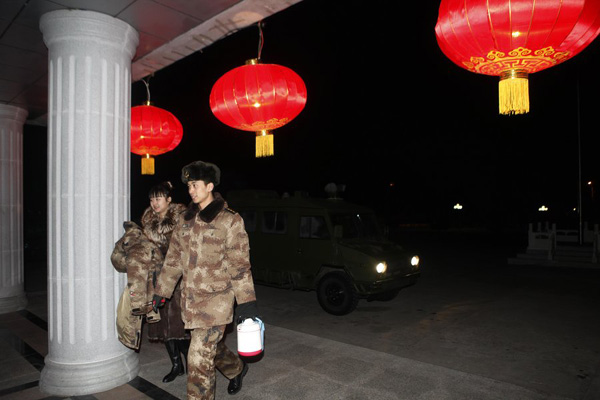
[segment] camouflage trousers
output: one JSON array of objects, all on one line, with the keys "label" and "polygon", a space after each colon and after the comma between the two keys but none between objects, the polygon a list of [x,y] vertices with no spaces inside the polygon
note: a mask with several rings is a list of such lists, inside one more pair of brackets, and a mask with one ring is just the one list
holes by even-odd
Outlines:
[{"label": "camouflage trousers", "polygon": [[213,400],[215,396],[216,377],[215,372],[215,366],[226,378],[231,379],[238,375],[242,370],[243,364],[238,355],[228,349],[223,340],[222,341],[226,325],[202,329],[198,328],[191,331],[191,341],[189,350],[187,363],[188,367],[187,390],[187,396],[188,400]]}]

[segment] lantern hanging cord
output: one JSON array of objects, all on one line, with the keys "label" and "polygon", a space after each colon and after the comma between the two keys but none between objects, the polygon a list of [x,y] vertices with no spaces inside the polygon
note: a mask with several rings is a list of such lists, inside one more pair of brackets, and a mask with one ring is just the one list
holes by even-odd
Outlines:
[{"label": "lantern hanging cord", "polygon": [[259,32],[259,36],[258,55],[257,60],[259,61],[261,60],[261,56],[262,50],[264,43],[264,37],[262,27],[262,21],[259,21],[257,25],[258,25]]},{"label": "lantern hanging cord", "polygon": [[[144,83],[146,87],[147,97],[147,105],[149,105],[151,101],[150,97],[149,82],[147,82],[143,77],[142,80],[143,84]],[[148,77],[148,81],[150,78],[151,77]]]}]

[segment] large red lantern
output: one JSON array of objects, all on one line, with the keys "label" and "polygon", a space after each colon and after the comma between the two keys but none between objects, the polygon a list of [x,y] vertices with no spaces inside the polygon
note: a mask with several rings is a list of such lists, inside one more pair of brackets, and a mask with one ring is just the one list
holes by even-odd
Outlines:
[{"label": "large red lantern", "polygon": [[499,90],[499,113],[504,114],[521,114],[529,111],[528,87],[528,75],[563,62],[579,53],[596,38],[600,30],[600,0],[441,0],[437,24],[435,30],[438,43],[444,54],[457,65],[472,72],[500,77]]},{"label": "large red lantern", "polygon": [[180,121],[170,112],[160,108],[152,106],[149,103],[131,108],[131,151],[136,154],[145,156],[142,160],[142,174],[149,175],[154,175],[154,160],[153,156],[159,155],[172,150],[181,142],[183,131]]},{"label": "large red lantern", "polygon": [[284,66],[273,64],[259,64],[256,58],[248,61],[246,65],[238,67],[228,72],[218,79],[211,90],[210,99],[210,106],[213,113],[221,122],[236,129],[256,132],[256,157],[262,157],[269,156],[274,154],[272,130],[280,127],[290,122],[303,110],[307,99],[307,92],[303,80],[292,70]]}]

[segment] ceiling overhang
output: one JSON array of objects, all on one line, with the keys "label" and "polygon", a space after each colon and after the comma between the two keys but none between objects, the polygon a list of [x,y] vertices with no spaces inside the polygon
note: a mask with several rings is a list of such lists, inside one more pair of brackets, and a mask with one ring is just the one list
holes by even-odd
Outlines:
[{"label": "ceiling overhang", "polygon": [[137,81],[215,43],[223,38],[260,21],[301,1],[297,0],[86,0],[12,0],[0,3],[0,103],[7,104],[27,110],[29,115],[27,124],[47,126],[48,55],[39,26],[39,17],[48,12],[64,9],[75,9],[100,12],[125,21],[139,33],[141,39],[132,63],[132,82]]}]

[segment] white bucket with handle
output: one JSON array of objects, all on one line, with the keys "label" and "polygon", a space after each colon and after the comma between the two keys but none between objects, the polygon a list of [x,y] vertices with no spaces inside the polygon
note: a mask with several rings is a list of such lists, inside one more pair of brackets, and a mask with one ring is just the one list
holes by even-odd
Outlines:
[{"label": "white bucket with handle", "polygon": [[264,349],[264,323],[259,318],[251,319],[253,318],[248,318],[237,325],[237,332],[238,354],[242,356],[254,356],[260,354]]}]

